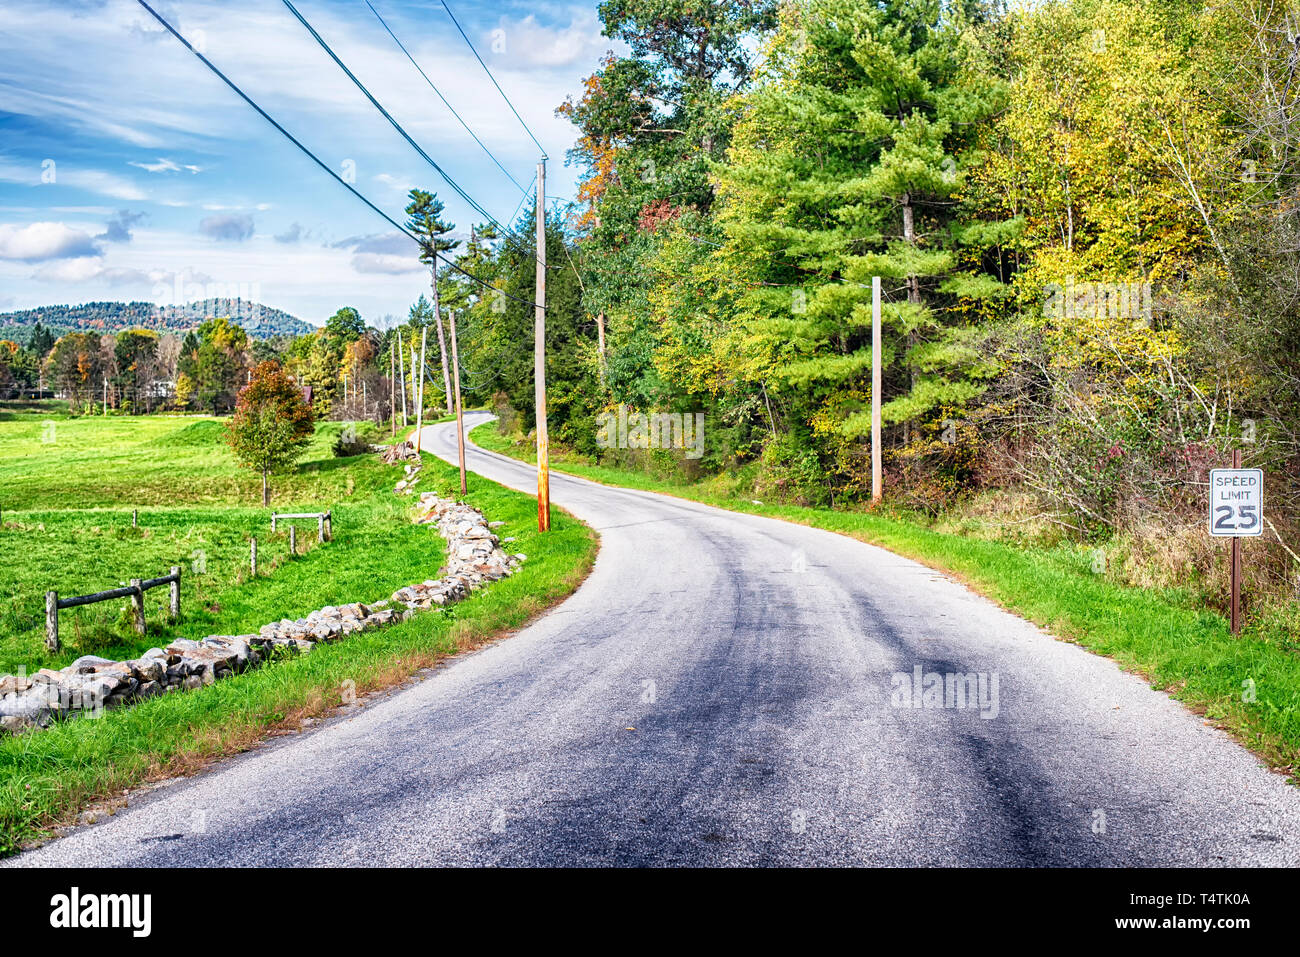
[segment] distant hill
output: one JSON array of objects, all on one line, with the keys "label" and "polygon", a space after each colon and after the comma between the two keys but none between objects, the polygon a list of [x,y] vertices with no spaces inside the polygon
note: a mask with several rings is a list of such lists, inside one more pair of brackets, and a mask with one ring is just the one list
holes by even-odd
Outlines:
[{"label": "distant hill", "polygon": [[253,338],[266,339],[278,336],[298,336],[312,331],[315,327],[281,310],[242,299],[207,299],[180,306],[160,306],[147,302],[93,302],[78,306],[54,305],[0,314],[0,337],[25,342],[37,321],[57,335],[71,331],[90,331],[112,333],[131,328],[141,328],[180,333],[193,329],[209,318],[229,317],[237,321]]}]

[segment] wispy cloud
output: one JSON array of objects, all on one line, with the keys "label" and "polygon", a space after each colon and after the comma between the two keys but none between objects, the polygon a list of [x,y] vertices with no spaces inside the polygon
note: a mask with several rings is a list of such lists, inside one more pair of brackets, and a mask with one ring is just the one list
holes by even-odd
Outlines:
[{"label": "wispy cloud", "polygon": [[149,282],[151,278],[145,273],[136,269],[117,267],[106,267],[100,260],[92,258],[76,258],[48,264],[37,270],[33,278],[43,282],[62,283],[82,283],[95,282],[115,286],[136,285]]},{"label": "wispy cloud", "polygon": [[284,232],[274,236],[275,241],[282,244],[290,244],[299,242],[308,237],[308,232],[296,221]]},{"label": "wispy cloud", "polygon": [[244,241],[250,239],[254,232],[254,221],[251,215],[223,215],[203,218],[199,224],[199,231],[210,239],[222,241]]},{"label": "wispy cloud", "polygon": [[94,238],[111,242],[130,242],[132,238],[131,227],[145,217],[144,212],[132,212],[128,210],[120,210],[109,221],[106,225],[105,232]]},{"label": "wispy cloud", "polygon": [[155,162],[151,163],[135,161],[130,161],[129,165],[143,169],[151,173],[171,173],[185,171],[195,174],[201,172],[203,168],[197,165],[189,164],[179,164],[169,158],[160,158]]}]

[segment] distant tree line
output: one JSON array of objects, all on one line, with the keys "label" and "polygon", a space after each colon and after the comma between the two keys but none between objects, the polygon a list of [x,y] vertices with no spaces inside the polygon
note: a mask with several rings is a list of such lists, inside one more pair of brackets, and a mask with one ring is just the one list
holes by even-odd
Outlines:
[{"label": "distant tree line", "polygon": [[209,319],[225,316],[236,320],[252,338],[301,335],[310,331],[311,325],[283,311],[238,297],[201,299],[180,305],[163,305],[142,301],[123,302],[99,301],[76,305],[54,305],[0,314],[0,334],[20,343],[25,343],[39,326],[58,334],[75,331],[113,333],[129,329],[151,329],[160,332],[184,332]]},{"label": "distant tree line", "polygon": [[[235,409],[238,394],[259,364],[275,360],[301,389],[309,389],[314,417],[383,422],[392,412],[391,394],[405,395],[408,415],[414,417],[420,358],[424,359],[425,398],[430,417],[446,410],[441,354],[426,346],[423,357],[411,353],[421,345],[421,331],[432,322],[429,302],[421,296],[404,324],[384,329],[368,327],[355,307],[342,307],[320,327],[301,335],[255,339],[232,317],[211,318],[182,336],[137,327],[110,334],[76,330],[59,336],[39,322],[33,324],[26,344],[0,338],[0,398],[35,394],[43,390],[66,399],[74,414],[109,409],[136,415],[165,410],[227,414]],[[389,374],[400,367],[402,382]],[[398,356],[399,337],[404,353]]]}]

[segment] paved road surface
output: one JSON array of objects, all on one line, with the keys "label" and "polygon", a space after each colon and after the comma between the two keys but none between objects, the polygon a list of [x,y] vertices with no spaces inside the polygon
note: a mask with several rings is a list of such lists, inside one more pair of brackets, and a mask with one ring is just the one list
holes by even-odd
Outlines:
[{"label": "paved road surface", "polygon": [[[553,500],[600,530],[602,546],[594,572],[574,596],[515,637],[465,657],[409,689],[299,736],[288,737],[139,799],[118,815],[9,862],[18,865],[592,864],[1179,865],[1300,864],[1300,794],[1223,734],[1108,661],[1044,634],[922,565],[831,533],[553,475]],[[896,675],[910,675],[986,675],[964,707],[899,708]],[[536,489],[531,468],[473,448],[470,469],[515,488]],[[429,426],[425,447],[455,461],[454,425]]]}]

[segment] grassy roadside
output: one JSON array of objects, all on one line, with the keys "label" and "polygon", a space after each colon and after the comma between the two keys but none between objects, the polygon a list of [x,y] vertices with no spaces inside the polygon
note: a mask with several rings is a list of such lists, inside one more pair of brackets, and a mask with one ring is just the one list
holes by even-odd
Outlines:
[{"label": "grassy roadside", "polygon": [[[728,509],[790,521],[845,534],[888,549],[948,573],[1005,608],[1064,638],[1107,656],[1224,728],[1296,783],[1300,783],[1300,656],[1294,646],[1247,628],[1240,638],[1233,638],[1222,616],[1196,607],[1184,591],[1128,588],[1091,573],[1089,553],[1070,547],[1038,549],[938,532],[893,515],[757,503],[712,486],[678,484],[657,480],[641,472],[596,466],[553,452],[552,463],[556,469],[594,481],[669,494]],[[471,439],[484,448],[529,461],[534,453],[498,433],[493,422],[474,428]]]},{"label": "grassy roadside", "polygon": [[[543,537],[535,531],[536,500],[470,475],[467,501],[505,524],[499,532],[517,539],[507,547],[529,556],[519,572],[449,609],[418,615],[396,626],[358,635],[194,691],[149,700],[134,708],[107,713],[99,719],[67,721],[41,732],[0,739],[0,855],[10,854],[55,825],[69,820],[88,803],[120,797],[125,788],[193,771],[214,759],[246,750],[265,736],[299,729],[302,719],[326,713],[352,692],[358,694],[399,683],[421,669],[522,625],[534,615],[573,591],[591,568],[597,545],[594,533],[559,509],[554,512],[552,531]],[[443,559],[443,541],[431,527],[410,527],[419,533],[419,542],[392,541],[375,546],[414,554],[423,569],[412,581],[432,576]],[[422,488],[450,494],[459,486],[456,469],[426,454]],[[387,466],[389,489],[401,470]]]}]

